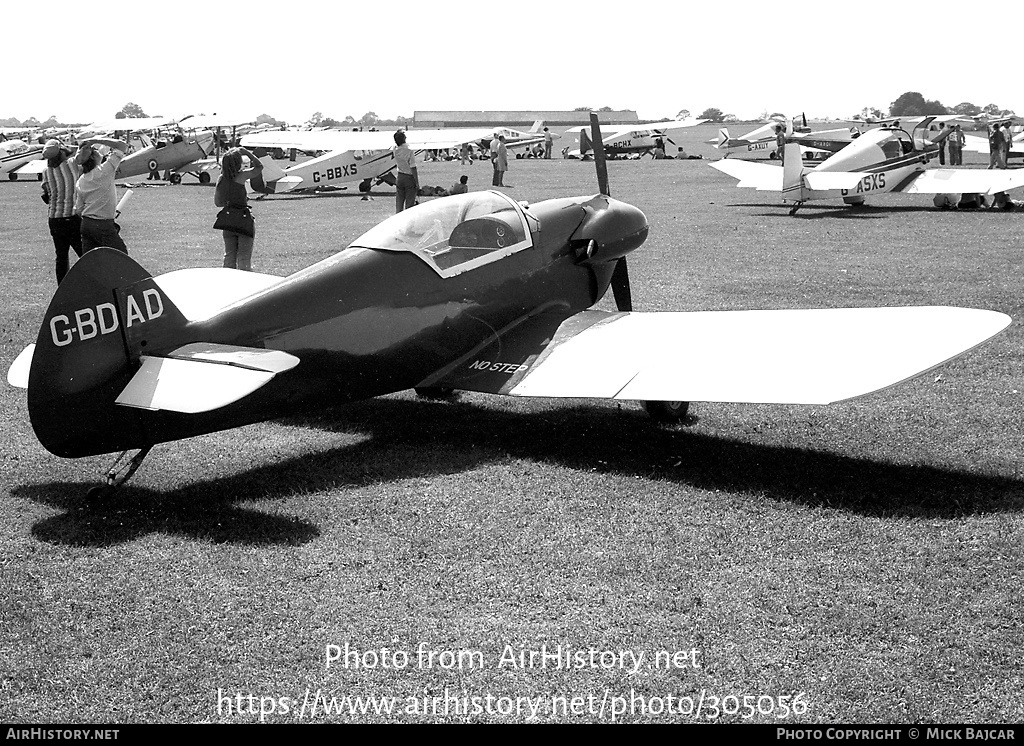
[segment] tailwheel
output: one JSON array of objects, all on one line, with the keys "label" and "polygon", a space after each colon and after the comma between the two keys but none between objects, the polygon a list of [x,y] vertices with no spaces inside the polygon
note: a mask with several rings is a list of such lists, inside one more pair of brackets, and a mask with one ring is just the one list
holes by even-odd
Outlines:
[{"label": "tailwheel", "polygon": [[644,401],[644,407],[648,414],[657,422],[673,424],[681,422],[685,420],[687,416],[689,407],[689,402],[685,401]]},{"label": "tailwheel", "polygon": [[457,394],[454,389],[442,387],[417,387],[413,389],[420,398],[435,400],[450,400],[456,398]]},{"label": "tailwheel", "polygon": [[129,480],[139,468],[153,446],[146,446],[137,452],[133,457],[129,457],[130,451],[123,451],[117,456],[105,475],[105,484],[91,488],[87,493],[87,498],[96,499],[110,495],[115,489]]}]

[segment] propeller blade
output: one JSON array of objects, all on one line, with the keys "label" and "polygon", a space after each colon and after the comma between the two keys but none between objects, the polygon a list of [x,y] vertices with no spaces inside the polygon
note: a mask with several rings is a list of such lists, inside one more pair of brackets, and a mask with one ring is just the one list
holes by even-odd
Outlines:
[{"label": "propeller blade", "polygon": [[605,155],[597,112],[590,112],[591,131],[591,135],[594,146],[594,158],[600,193],[606,196],[610,196]]},{"label": "propeller blade", "polygon": [[611,281],[611,286],[618,311],[632,311],[632,303],[626,258],[622,257],[616,262]]}]

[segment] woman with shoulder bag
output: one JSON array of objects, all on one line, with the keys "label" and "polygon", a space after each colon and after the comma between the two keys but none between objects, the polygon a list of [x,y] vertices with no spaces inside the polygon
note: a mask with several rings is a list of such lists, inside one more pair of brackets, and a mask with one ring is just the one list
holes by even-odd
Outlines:
[{"label": "woman with shoulder bag", "polygon": [[[239,147],[227,151],[221,158],[221,174],[215,187],[215,206],[222,208],[213,227],[222,230],[225,248],[223,267],[250,271],[255,229],[255,223],[248,207],[246,181],[258,175],[264,166],[248,149]],[[249,158],[250,168],[243,170],[243,155]]]}]

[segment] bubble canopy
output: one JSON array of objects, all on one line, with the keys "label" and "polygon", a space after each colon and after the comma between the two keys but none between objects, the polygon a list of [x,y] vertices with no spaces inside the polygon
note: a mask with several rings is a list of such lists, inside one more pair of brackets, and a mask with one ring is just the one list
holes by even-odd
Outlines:
[{"label": "bubble canopy", "polygon": [[351,243],[350,247],[356,247],[413,253],[443,277],[450,277],[532,247],[533,243],[527,217],[519,204],[500,192],[484,191],[435,199],[396,214],[375,226]]}]

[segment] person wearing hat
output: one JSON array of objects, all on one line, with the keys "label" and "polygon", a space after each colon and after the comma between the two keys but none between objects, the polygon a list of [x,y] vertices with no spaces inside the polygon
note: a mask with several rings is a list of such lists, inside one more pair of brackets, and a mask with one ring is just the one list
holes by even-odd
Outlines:
[{"label": "person wearing hat", "polygon": [[74,214],[75,194],[75,184],[81,174],[81,170],[70,157],[73,151],[64,147],[58,140],[50,139],[45,144],[41,155],[47,162],[42,189],[42,199],[48,206],[48,225],[55,249],[55,268],[58,285],[69,271],[69,250],[73,250],[79,258],[82,254],[81,231],[80,217]]},{"label": "person wearing hat", "polygon": [[[77,181],[74,213],[81,216],[81,232],[83,253],[97,247],[111,247],[127,253],[128,249],[119,234],[120,228],[115,222],[117,201],[115,185],[116,171],[121,160],[128,149],[128,144],[120,140],[108,138],[88,138],[80,144],[74,161],[82,168],[82,174]],[[106,145],[110,150],[105,160],[97,146]]]}]

